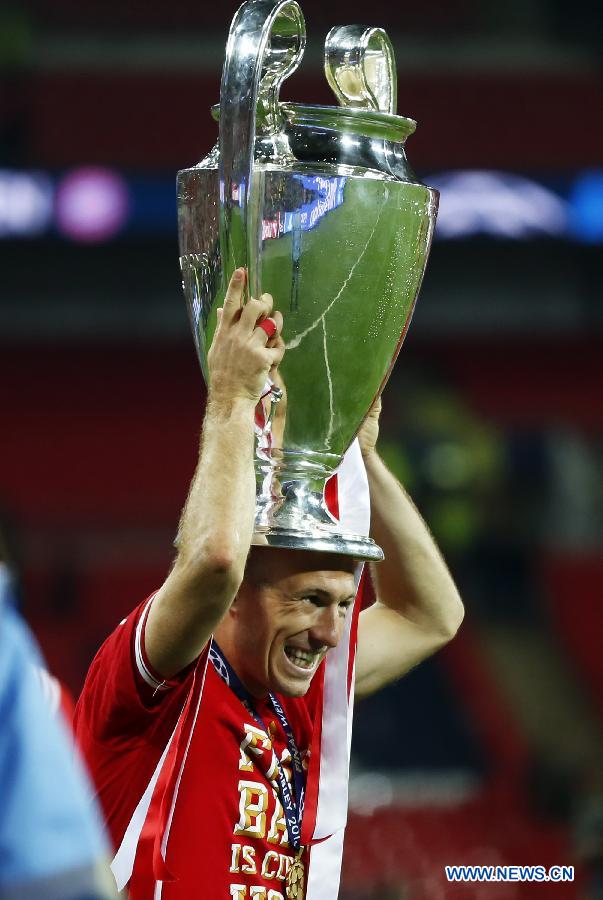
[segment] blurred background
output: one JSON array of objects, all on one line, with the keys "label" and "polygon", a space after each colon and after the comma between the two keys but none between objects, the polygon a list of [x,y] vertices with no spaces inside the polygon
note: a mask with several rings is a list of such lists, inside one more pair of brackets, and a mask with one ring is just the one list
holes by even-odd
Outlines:
[{"label": "blurred background", "polygon": [[[282,87],[281,98],[332,103],[320,65],[324,38],[331,25],[356,22],[385,27],[394,42],[399,72],[399,112],[419,122],[407,146],[410,161],[423,180],[441,190],[441,210],[431,260],[410,333],[385,395],[381,451],[416,501],[443,549],[467,605],[461,634],[444,652],[356,710],[350,816],[341,900],[420,900],[542,897],[563,900],[603,898],[603,305],[603,7],[593,0],[432,0],[428,3],[304,0],[310,41],[301,69]],[[218,136],[208,108],[219,99],[220,70],[234,3],[5,0],[0,13],[0,376],[2,555],[15,573],[16,593],[54,671],[76,696],[95,650],[124,614],[161,583],[171,558],[171,544],[196,457],[204,394],[180,288],[175,207],[175,173],[206,155]],[[576,866],[574,885],[446,885],[443,864],[531,864]]]}]

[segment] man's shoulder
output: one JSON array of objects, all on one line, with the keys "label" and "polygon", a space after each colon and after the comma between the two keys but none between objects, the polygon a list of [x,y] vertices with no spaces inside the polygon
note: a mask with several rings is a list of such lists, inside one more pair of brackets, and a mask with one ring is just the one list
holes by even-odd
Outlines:
[{"label": "man's shoulder", "polygon": [[195,666],[194,664],[174,679],[167,681],[152,670],[144,650],[144,625],[154,594],[141,603],[124,619],[120,622],[104,642],[93,659],[77,704],[74,719],[76,734],[80,742],[89,743],[92,738],[96,740],[137,740],[145,735],[149,727],[154,727],[164,718],[172,720],[184,703]]}]

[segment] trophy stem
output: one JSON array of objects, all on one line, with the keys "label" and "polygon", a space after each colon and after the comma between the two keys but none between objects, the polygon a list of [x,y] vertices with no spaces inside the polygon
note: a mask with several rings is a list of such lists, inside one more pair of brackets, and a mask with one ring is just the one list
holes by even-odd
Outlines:
[{"label": "trophy stem", "polygon": [[325,483],[334,473],[341,460],[333,454],[304,451],[272,450],[258,450],[255,466],[257,488],[255,529],[252,544],[257,545],[293,549],[321,551],[352,556],[360,559],[377,561],[383,559],[382,549],[370,538],[343,531],[339,522],[328,510],[324,497]]}]

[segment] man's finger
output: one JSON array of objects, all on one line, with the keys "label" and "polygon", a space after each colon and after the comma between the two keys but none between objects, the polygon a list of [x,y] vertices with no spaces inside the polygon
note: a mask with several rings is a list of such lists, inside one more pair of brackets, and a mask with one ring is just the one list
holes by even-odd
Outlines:
[{"label": "man's finger", "polygon": [[276,345],[277,340],[281,339],[282,332],[283,326],[283,317],[281,311],[275,310],[277,311],[273,311],[271,318],[275,321],[277,328],[276,333],[272,339],[270,345],[271,347]]},{"label": "man's finger", "polygon": [[243,294],[246,278],[246,273],[244,268],[237,268],[230,279],[223,306],[222,320],[226,325],[237,318],[243,304]]},{"label": "man's finger", "polygon": [[285,346],[284,342],[279,342],[278,346],[272,348],[268,348],[268,350],[271,355],[271,366],[278,366],[282,360],[285,352]]},{"label": "man's finger", "polygon": [[240,320],[242,327],[252,332],[255,328],[259,320],[270,316],[272,312],[273,300],[270,294],[263,294],[260,299],[251,299],[245,304],[241,313]]},{"label": "man's finger", "polygon": [[273,337],[278,334],[278,327],[274,318],[266,317],[255,327],[253,334],[265,347]]}]

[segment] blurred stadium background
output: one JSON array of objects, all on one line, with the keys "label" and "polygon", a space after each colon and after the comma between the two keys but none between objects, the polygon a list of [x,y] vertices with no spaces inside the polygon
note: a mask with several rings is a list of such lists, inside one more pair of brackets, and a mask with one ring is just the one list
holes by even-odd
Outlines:
[{"label": "blurred stadium background", "polygon": [[[349,826],[341,900],[439,900],[603,897],[603,364],[603,141],[602,6],[592,0],[506,0],[432,0],[428,3],[304,0],[310,43],[301,70],[283,86],[283,98],[331,103],[320,65],[324,37],[330,25],[358,22],[385,27],[397,48],[400,113],[419,120],[407,152],[421,178],[442,190],[440,223],[416,317],[385,396],[382,450],[425,514],[458,580],[469,613],[461,633],[449,648],[395,686],[357,707]],[[20,598],[53,670],[76,695],[96,647],[126,612],[162,581],[171,556],[171,541],[194,466],[203,407],[203,388],[180,292],[175,211],[175,171],[204,157],[217,136],[208,108],[217,101],[225,38],[235,3],[6,0],[0,12],[0,400],[2,447],[0,497],[7,536],[3,553],[20,573]],[[446,885],[443,864],[574,864],[574,885]]]}]

